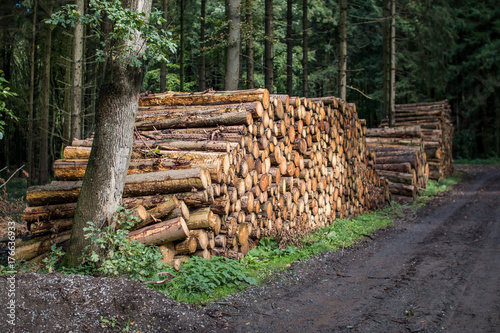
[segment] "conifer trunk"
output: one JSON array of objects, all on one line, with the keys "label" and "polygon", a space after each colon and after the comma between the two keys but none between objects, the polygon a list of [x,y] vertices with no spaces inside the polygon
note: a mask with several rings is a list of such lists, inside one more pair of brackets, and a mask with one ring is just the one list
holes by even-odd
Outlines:
[{"label": "conifer trunk", "polygon": [[268,93],[273,93],[274,80],[273,63],[273,4],[273,0],[265,0],[265,63],[265,88],[270,92]]},{"label": "conifer trunk", "polygon": [[228,46],[226,52],[226,63],[225,86],[225,90],[237,90],[238,88],[240,68],[239,58],[240,48],[240,14],[241,0],[226,0],[226,15],[229,22],[229,31]]},{"label": "conifer trunk", "polygon": [[287,29],[286,33],[287,55],[287,93],[289,96],[293,96],[293,42],[292,35],[293,31],[292,29],[293,19],[292,4],[293,6],[292,0],[287,0]]},{"label": "conifer trunk", "polygon": [[206,60],[204,46],[205,48],[205,39],[206,21],[205,23],[206,17],[206,0],[201,0],[201,6],[200,39],[200,48],[199,71],[199,80],[198,91],[202,91],[206,90]]},{"label": "conifer trunk", "polygon": [[[254,89],[254,53],[253,36],[253,32],[248,34],[246,50],[247,52],[247,89]],[[246,17],[247,29],[253,30],[253,13],[252,0],[246,0]]]}]

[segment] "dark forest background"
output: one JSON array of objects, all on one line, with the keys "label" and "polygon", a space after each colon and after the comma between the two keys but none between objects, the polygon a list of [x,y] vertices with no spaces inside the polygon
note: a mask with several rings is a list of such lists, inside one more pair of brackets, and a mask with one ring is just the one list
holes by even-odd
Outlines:
[{"label": "dark forest background", "polygon": [[[16,167],[31,162],[31,183],[44,183],[50,178],[52,161],[60,157],[63,148],[74,136],[87,137],[94,131],[94,115],[104,69],[96,54],[101,45],[90,28],[84,28],[82,37],[75,36],[75,29],[69,25],[51,26],[44,21],[63,6],[80,2],[87,8],[88,0],[65,1],[55,0],[2,0],[0,4],[0,52],[1,88],[9,87],[17,96],[0,95],[0,102],[5,102],[5,109],[11,109],[18,120],[9,116],[0,108],[0,121],[5,121],[3,137],[0,141],[0,169],[5,166]],[[485,158],[500,155],[500,8],[496,0],[475,1],[469,0],[397,0],[396,5],[396,104],[448,100],[452,108],[455,129],[454,154],[456,158]],[[274,77],[271,90],[275,93],[311,97],[339,95],[340,21],[339,0],[273,0],[272,4],[273,58],[272,72]],[[145,73],[143,91],[159,92],[163,89],[177,91],[224,90],[228,26],[224,0],[155,0],[154,7],[164,12],[166,22],[159,26],[170,32],[177,51],[166,53],[167,63],[153,59],[143,64]],[[347,32],[347,101],[357,104],[359,116],[366,119],[370,127],[377,127],[385,115],[383,109],[383,30],[384,18],[383,5],[387,0],[348,1]],[[263,0],[243,0],[241,6],[241,34],[239,88],[265,87],[265,41],[270,39],[265,34],[266,7]],[[82,68],[81,98],[75,102],[74,78],[78,63]],[[75,51],[79,40],[83,47],[83,60],[76,62]],[[287,34],[287,6],[292,8],[291,27]],[[293,47],[293,59],[287,58],[287,40]],[[287,87],[287,76],[291,69],[292,84]],[[80,121],[75,132],[75,118]]]}]

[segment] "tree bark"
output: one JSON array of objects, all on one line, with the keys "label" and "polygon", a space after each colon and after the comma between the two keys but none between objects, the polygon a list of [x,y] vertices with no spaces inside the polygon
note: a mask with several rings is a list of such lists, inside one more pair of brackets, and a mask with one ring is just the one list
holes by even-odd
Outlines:
[{"label": "tree bark", "polygon": [[396,0],[390,0],[391,5],[390,9],[391,13],[390,14],[391,19],[390,26],[390,91],[389,104],[390,112],[389,121],[390,127],[395,127],[395,110],[396,88],[396,26]]},{"label": "tree bark", "polygon": [[[48,24],[45,28],[46,28],[44,47],[43,68],[42,93],[42,107],[41,114],[40,137],[40,157],[39,162],[40,166],[39,173],[39,184],[47,184],[49,180],[49,124],[50,102],[50,85],[51,63],[51,53],[52,39],[51,28]],[[50,17],[52,13],[52,0],[48,4],[48,16]]]},{"label": "tree bark", "polygon": [[[166,91],[166,76],[167,72],[166,67],[166,61],[162,61],[160,67],[160,92],[162,92]],[[163,0],[163,19],[166,21],[162,23],[162,28],[165,32],[167,29],[167,20],[168,4],[168,0]],[[202,23],[203,25],[203,20]]]},{"label": "tree bark", "polygon": [[199,78],[198,91],[202,91],[206,90],[206,65],[205,46],[205,42],[206,20],[206,0],[201,0],[200,35],[200,48],[199,71]]},{"label": "tree bark", "polygon": [[28,146],[27,150],[28,166],[28,170],[29,176],[27,182],[27,187],[31,186],[33,182],[34,172],[34,155],[33,142],[34,138],[33,127],[34,109],[35,77],[35,69],[36,65],[35,62],[36,40],[36,27],[37,13],[38,1],[34,0],[33,9],[32,32],[31,51],[30,74],[29,108],[28,131]]},{"label": "tree bark", "polygon": [[185,0],[180,0],[180,49],[179,53],[180,61],[180,91],[184,91],[184,74],[185,70],[184,65],[185,64],[184,60],[185,44],[184,27],[185,13],[184,15],[185,7]]},{"label": "tree bark", "polygon": [[303,40],[303,59],[302,63],[303,67],[303,96],[308,98],[308,21],[307,17],[308,9],[308,4],[307,0],[303,0],[303,15],[302,19],[303,35],[302,34]]},{"label": "tree bark", "polygon": [[348,7],[347,0],[340,0],[340,11],[341,9],[340,18],[340,45],[339,76],[339,94],[342,100],[346,101],[347,77],[347,15]]},{"label": "tree bark", "polygon": [[240,20],[241,0],[226,0],[226,15],[229,25],[228,45],[226,51],[226,62],[225,85],[225,90],[237,90],[238,88],[240,68],[239,58],[240,48]]},{"label": "tree bark", "polygon": [[389,127],[391,122],[390,101],[390,37],[389,22],[390,18],[389,3],[392,0],[383,0],[382,6],[382,10],[383,22],[382,20],[383,27],[382,32],[383,30],[383,102],[384,114],[389,122]]},{"label": "tree bark", "polygon": [[174,219],[162,222],[133,231],[128,234],[129,238],[144,244],[153,245],[157,245],[178,240],[182,240],[189,236],[189,231],[183,218],[179,217]]},{"label": "tree bark", "polygon": [[[77,20],[74,32],[73,57],[72,69],[73,69],[72,97],[71,110],[71,135],[70,139],[82,139],[82,92],[83,70],[83,37],[84,30],[82,20]],[[79,15],[84,15],[84,0],[75,0],[77,8],[76,9]]]},{"label": "tree bark", "polygon": [[247,44],[246,48],[247,54],[247,89],[254,89],[254,55],[253,32],[253,0],[246,0],[246,17],[247,29],[251,32],[247,34]]},{"label": "tree bark", "polygon": [[273,41],[274,37],[273,32],[273,0],[265,0],[265,57],[265,69],[264,67],[265,75],[265,86],[269,93],[273,93],[274,80],[273,61]]},{"label": "tree bark", "polygon": [[[114,226],[113,216],[121,199],[125,183],[125,179],[132,150],[135,117],[137,112],[142,73],[142,69],[122,61],[118,61],[116,57],[110,57],[107,61],[105,77],[101,90],[95,119],[96,129],[92,149],[77,206],[70,242],[62,265],[72,267],[80,264],[84,250],[88,245],[92,245],[89,239],[85,239],[83,230],[88,221],[92,221],[101,229],[109,225]],[[151,11],[152,0],[130,0],[123,2],[123,7],[134,11],[143,12],[147,17]],[[137,31],[131,40],[126,40],[122,42],[131,48],[134,55],[140,57],[144,52],[143,40]]]},{"label": "tree bark", "polygon": [[287,0],[287,27],[286,34],[287,56],[287,71],[286,69],[287,77],[287,94],[292,97],[293,94],[293,36],[292,38],[293,30],[293,16],[292,7],[293,3],[292,0]]},{"label": "tree bark", "polygon": [[235,103],[243,103],[260,101],[265,109],[269,108],[270,100],[269,91],[262,88],[256,88],[239,91],[216,91],[192,93],[176,93],[154,94],[148,96],[141,99],[140,104],[141,106],[155,106],[159,105],[168,106],[177,106],[181,105],[185,106],[198,105],[215,105]]}]

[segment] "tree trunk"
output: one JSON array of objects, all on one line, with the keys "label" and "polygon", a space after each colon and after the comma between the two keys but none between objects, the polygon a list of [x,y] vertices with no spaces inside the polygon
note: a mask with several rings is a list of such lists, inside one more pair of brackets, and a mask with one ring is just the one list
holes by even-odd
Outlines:
[{"label": "tree trunk", "polygon": [[293,32],[292,25],[293,23],[292,0],[287,0],[287,27],[286,34],[287,56],[287,71],[286,69],[287,77],[287,93],[289,96],[293,96],[293,38],[292,36]]},{"label": "tree trunk", "polygon": [[341,9],[340,18],[340,49],[339,72],[339,94],[342,100],[346,101],[347,77],[347,15],[348,7],[347,0],[340,0],[340,11]]},{"label": "tree trunk", "polygon": [[[85,239],[83,230],[86,226],[88,221],[92,221],[101,229],[109,225],[114,226],[113,216],[121,199],[125,183],[125,179],[132,150],[135,117],[137,113],[140,87],[142,76],[142,68],[135,67],[128,63],[118,61],[114,58],[108,58],[104,82],[101,89],[95,121],[96,129],[91,152],[76,210],[70,242],[65,256],[63,260],[63,265],[72,267],[80,264],[86,245],[92,245],[89,239]],[[139,58],[144,53],[143,40],[138,33],[132,39],[123,41],[129,51]],[[137,0],[123,1],[124,8],[149,14],[151,9],[152,0],[141,1]]]},{"label": "tree trunk", "polygon": [[390,18],[389,3],[390,0],[383,0],[382,8],[383,16],[383,22],[382,20],[383,28],[383,103],[384,113],[385,117],[389,120],[389,127],[391,122],[390,101],[390,43],[389,22]]},{"label": "tree trunk", "polygon": [[[41,184],[45,184],[49,182],[49,124],[50,102],[50,85],[51,63],[51,51],[52,39],[51,28],[48,24],[45,28],[46,32],[44,46],[43,69],[42,92],[42,104],[40,134],[40,157],[39,161],[40,165],[39,182]],[[52,1],[50,1],[48,5],[48,16],[50,17],[52,13]]]},{"label": "tree trunk", "polygon": [[229,27],[228,44],[226,52],[226,62],[225,85],[225,90],[237,90],[238,88],[240,68],[239,58],[240,48],[240,14],[241,0],[226,0],[226,16],[229,23]]},{"label": "tree trunk", "polygon": [[307,18],[308,8],[308,4],[307,0],[303,0],[303,15],[302,19],[303,31],[303,63],[302,61],[303,68],[303,96],[308,98],[308,34],[308,22]]},{"label": "tree trunk", "polygon": [[[160,70],[160,92],[162,92],[166,91],[166,65],[166,61],[162,61],[161,63]],[[165,32],[167,29],[167,20],[168,0],[163,0],[163,19],[166,21],[162,23],[162,28]],[[204,23],[202,20],[202,24]]]},{"label": "tree trunk", "polygon": [[206,0],[201,0],[201,15],[200,20],[201,18],[200,27],[200,48],[199,71],[199,82],[198,91],[202,91],[206,90],[206,66],[205,45],[205,41],[206,19]]},{"label": "tree trunk", "polygon": [[396,87],[396,32],[395,28],[396,24],[396,0],[390,0],[391,6],[390,10],[391,10],[390,35],[390,91],[389,106],[390,112],[389,121],[390,127],[395,127],[395,109]]},{"label": "tree trunk", "polygon": [[185,70],[184,67],[184,59],[185,45],[184,41],[185,39],[184,32],[185,34],[184,28],[184,24],[185,16],[184,12],[185,6],[185,0],[180,0],[180,50],[179,54],[180,60],[180,76],[179,74],[180,82],[180,88],[179,88],[181,92],[184,91],[184,74]]},{"label": "tree trunk", "polygon": [[[72,140],[71,135],[71,111],[72,97],[72,84],[71,86],[72,78],[72,70],[68,65],[65,69],[65,75],[64,102],[64,106],[61,117],[63,130],[62,137],[62,149],[67,146],[70,145]],[[68,45],[68,51],[70,48]]]},{"label": "tree trunk", "polygon": [[[71,126],[72,130],[70,139],[83,139],[82,130],[82,92],[83,70],[82,61],[83,63],[83,38],[84,38],[83,34],[84,30],[81,20],[77,20],[74,32],[73,57],[73,76],[72,93],[71,118],[72,124]],[[84,0],[76,0],[75,2],[77,7],[76,9],[80,16],[84,14]]]},{"label": "tree trunk", "polygon": [[31,54],[30,71],[30,80],[29,103],[29,108],[28,131],[28,152],[27,150],[28,158],[28,170],[29,176],[27,182],[27,187],[31,186],[33,182],[34,172],[34,154],[33,143],[34,137],[33,129],[34,107],[34,102],[35,84],[34,80],[35,74],[35,66],[36,34],[36,30],[37,8],[38,5],[37,0],[34,0],[33,9],[32,32]]},{"label": "tree trunk", "polygon": [[265,0],[265,57],[265,64],[264,68],[265,74],[265,88],[270,92],[268,93],[273,93],[274,80],[273,63],[273,41],[274,37],[273,32],[273,0]]},{"label": "tree trunk", "polygon": [[247,48],[246,46],[247,52],[247,89],[254,89],[254,56],[253,33],[253,0],[246,0],[246,13],[247,29],[251,32],[247,34]]}]

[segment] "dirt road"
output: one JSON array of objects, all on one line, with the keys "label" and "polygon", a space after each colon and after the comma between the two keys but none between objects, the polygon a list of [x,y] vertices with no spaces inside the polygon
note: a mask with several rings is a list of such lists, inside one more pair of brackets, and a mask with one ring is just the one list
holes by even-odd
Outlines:
[{"label": "dirt road", "polygon": [[474,332],[500,332],[500,167],[461,167],[465,173],[464,180],[451,192],[446,194],[419,212],[418,217],[411,222],[403,222],[378,233],[364,243],[346,252],[324,254],[319,258],[295,265],[284,281],[277,281],[268,287],[254,290],[240,299],[235,298],[232,305],[218,305],[230,325],[227,330],[233,332]]}]

